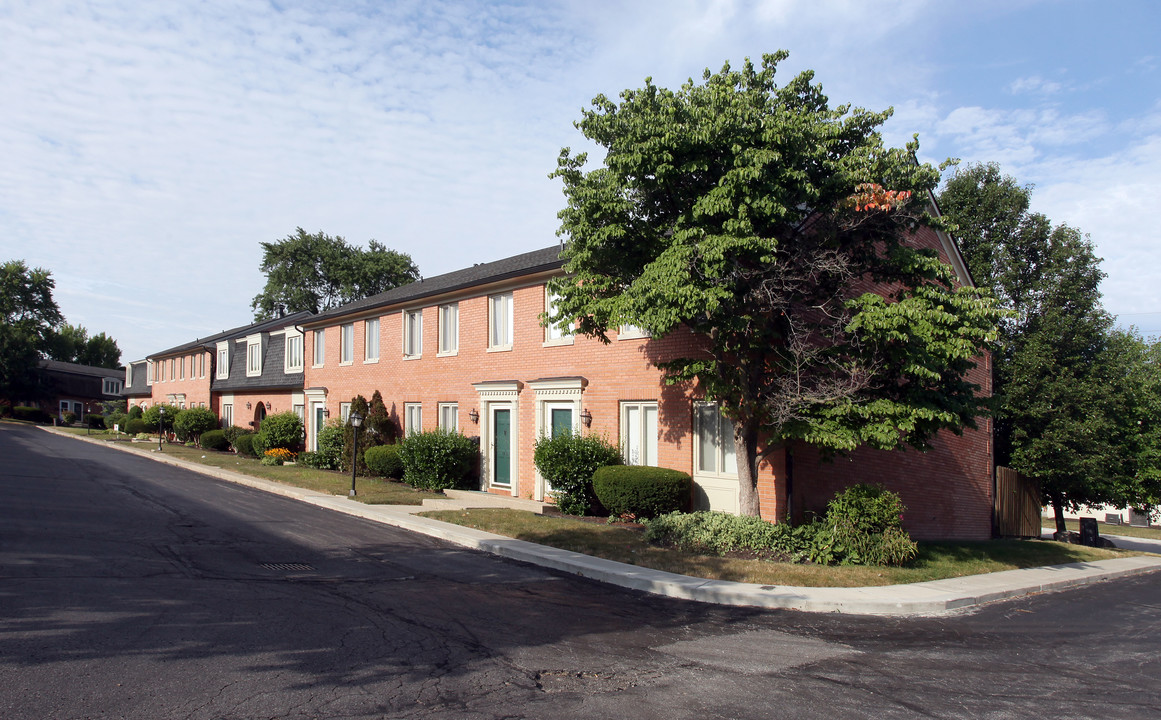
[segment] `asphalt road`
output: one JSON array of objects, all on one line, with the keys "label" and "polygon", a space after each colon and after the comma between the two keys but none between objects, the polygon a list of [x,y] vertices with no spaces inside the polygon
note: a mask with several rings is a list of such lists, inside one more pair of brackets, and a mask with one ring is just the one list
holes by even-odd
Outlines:
[{"label": "asphalt road", "polygon": [[960,717],[1155,718],[1161,714],[1161,573],[993,605],[971,615],[933,619],[887,619],[724,608],[648,596],[454,547],[434,540],[19,425],[0,423],[0,718],[7,720],[70,718],[655,718]]}]

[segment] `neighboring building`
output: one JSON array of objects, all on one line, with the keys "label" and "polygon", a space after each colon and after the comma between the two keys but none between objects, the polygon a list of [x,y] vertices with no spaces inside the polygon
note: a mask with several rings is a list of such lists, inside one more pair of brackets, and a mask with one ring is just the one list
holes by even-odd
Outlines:
[{"label": "neighboring building", "polygon": [[149,379],[149,363],[146,359],[128,363],[125,368],[124,383],[121,394],[127,399],[127,409],[131,406],[137,406],[144,409],[149,406],[152,396],[152,388]]},{"label": "neighboring building", "polygon": [[59,419],[67,412],[74,412],[79,420],[89,413],[102,413],[102,402],[122,400],[124,370],[90,366],[51,360],[41,360],[37,366],[45,381],[46,397],[43,401],[31,403]]},{"label": "neighboring building", "polygon": [[[691,473],[695,484],[694,507],[737,512],[739,492],[731,428],[714,403],[705,402],[697,390],[666,385],[654,364],[687,351],[697,338],[681,330],[656,340],[629,326],[610,336],[611,344],[542,328],[538,319],[553,303],[545,282],[563,273],[558,245],[416,282],[300,321],[305,333],[305,389],[307,445],[314,450],[319,428],[330,418],[346,418],[352,397],[378,391],[405,434],[440,427],[480,438],[480,488],[489,492],[542,500],[551,490],[532,465],[533,445],[538,436],[566,430],[601,434],[620,445],[627,463],[665,466]],[[993,492],[990,420],[980,420],[980,430],[939,434],[930,452],[861,450],[827,464],[808,446],[793,447],[795,511],[821,512],[835,492],[857,482],[880,482],[900,494],[908,509],[905,526],[918,538],[987,539],[991,534]],[[787,512],[786,452],[778,449],[758,465],[762,517],[781,520]],[[965,284],[971,281],[950,236],[924,229],[916,241],[939,251]],[[990,394],[990,374],[985,356],[970,378]]]},{"label": "neighboring building", "polygon": [[200,407],[212,409],[225,426],[236,425],[257,429],[267,412],[303,411],[302,333],[295,325],[311,314],[302,312],[224,331],[148,356],[146,374],[150,392],[148,402],[170,404],[179,408]]}]

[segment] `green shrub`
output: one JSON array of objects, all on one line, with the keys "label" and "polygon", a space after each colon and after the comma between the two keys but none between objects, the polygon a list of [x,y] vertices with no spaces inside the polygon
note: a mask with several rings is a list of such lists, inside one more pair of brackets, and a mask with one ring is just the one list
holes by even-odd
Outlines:
[{"label": "green shrub", "polygon": [[226,440],[224,431],[219,429],[213,429],[202,433],[200,437],[200,443],[202,448],[210,450],[225,451],[230,447],[230,443]]},{"label": "green shrub", "polygon": [[364,460],[364,453],[367,447],[376,444],[373,437],[369,438],[368,428],[365,421],[363,427],[359,429],[358,435],[359,441],[356,455],[354,446],[355,428],[350,424],[349,415],[358,412],[365,420],[369,414],[367,400],[361,395],[356,395],[351,401],[347,421],[342,425],[343,433],[343,446],[338,458],[342,471],[351,472],[351,463],[354,458],[358,475],[367,475],[367,470]]},{"label": "green shrub", "polygon": [[372,476],[377,477],[399,479],[403,476],[404,469],[398,445],[379,445],[367,449],[364,455],[364,459],[369,472]]},{"label": "green shrub", "polygon": [[289,411],[268,415],[262,422],[258,435],[264,450],[269,449],[280,448],[296,452],[301,446],[303,439],[303,422],[295,412]]},{"label": "green shrub", "polygon": [[135,439],[140,440],[149,440],[154,439],[146,432],[143,432],[135,434]]},{"label": "green shrub", "polygon": [[598,504],[593,488],[593,475],[598,468],[622,463],[620,449],[601,437],[594,435],[585,436],[562,433],[554,437],[543,436],[537,440],[534,450],[534,462],[542,477],[551,485],[553,498],[558,508],[566,514],[585,515]]},{"label": "green shrub", "polygon": [[900,565],[914,558],[918,553],[917,545],[902,528],[905,507],[898,495],[878,485],[856,484],[837,494],[829,503],[824,522],[832,537],[836,554],[844,564],[877,565]]},{"label": "green shrub", "polygon": [[219,424],[217,416],[209,408],[191,407],[179,411],[173,420],[173,430],[180,439],[197,441],[203,433],[217,429]]},{"label": "green shrub", "polygon": [[258,457],[259,452],[255,450],[254,443],[256,436],[252,433],[243,433],[237,435],[232,444],[238,455],[246,457]]},{"label": "green shrub", "polygon": [[122,412],[115,412],[105,417],[105,428],[112,429],[116,426],[121,432],[125,432],[126,430],[129,417],[128,413]]},{"label": "green shrub", "polygon": [[123,430],[128,434],[136,436],[147,433],[147,427],[145,421],[141,418],[131,418],[126,423]]},{"label": "green shrub", "polygon": [[106,425],[105,418],[101,415],[93,413],[86,416],[86,423],[89,428],[94,429],[105,429]]},{"label": "green shrub", "polygon": [[416,488],[440,492],[449,488],[465,487],[478,455],[478,447],[474,441],[457,432],[435,430],[411,434],[398,445],[398,453],[403,465],[403,481]]},{"label": "green shrub", "polygon": [[[344,445],[344,426],[338,418],[327,421],[323,428],[318,431],[316,453],[319,460],[318,468],[323,469],[339,470],[343,465],[341,461]],[[349,464],[345,465],[349,471]]]},{"label": "green shrub", "polygon": [[128,409],[127,413],[130,419],[139,419],[143,417],[143,411],[141,407],[134,405]]},{"label": "green shrub", "polygon": [[77,419],[77,415],[71,411],[66,411],[61,417],[63,424],[67,425],[71,425],[75,423]]},{"label": "green shrub", "polygon": [[172,430],[174,420],[179,411],[175,405],[163,404],[156,404],[143,411],[142,418],[148,432],[157,432],[161,408],[165,408],[165,429],[168,431]]},{"label": "green shrub", "polygon": [[700,511],[692,513],[672,513],[641,521],[646,525],[646,538],[651,542],[675,546],[688,552],[717,555],[740,550],[774,554],[777,558],[797,562],[832,563],[835,558],[830,548],[829,535],[821,522],[793,527],[786,523],[771,523],[755,516],[740,516],[714,511]]},{"label": "green shrub", "polygon": [[25,406],[13,406],[12,413],[13,418],[32,422],[47,423],[52,421],[52,417],[47,412],[35,407]]},{"label": "green shrub", "polygon": [[334,469],[324,464],[325,460],[318,452],[310,451],[305,451],[298,454],[297,460],[297,464],[306,467],[314,469]]},{"label": "green shrub", "polygon": [[620,516],[630,515],[640,518],[649,518],[672,512],[688,510],[691,501],[692,483],[690,475],[681,471],[649,466],[608,465],[597,469],[593,476],[593,489],[598,500],[611,515]]}]

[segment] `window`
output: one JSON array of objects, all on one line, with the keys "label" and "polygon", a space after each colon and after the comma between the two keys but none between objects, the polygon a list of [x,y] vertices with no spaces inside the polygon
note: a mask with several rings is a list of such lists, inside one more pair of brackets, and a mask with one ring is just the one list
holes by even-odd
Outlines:
[{"label": "window", "polygon": [[345,402],[340,404],[340,418],[341,422],[345,424],[347,421],[350,413],[351,407],[351,403]]},{"label": "window", "polygon": [[301,371],[303,368],[303,335],[287,333],[285,341],[285,372]]},{"label": "window", "polygon": [[404,436],[408,437],[416,433],[422,432],[422,405],[419,403],[405,403],[404,407],[405,413]]},{"label": "window", "polygon": [[647,330],[634,325],[625,324],[620,326],[618,333],[618,340],[636,339],[647,338],[651,337],[651,333]]},{"label": "window", "polygon": [[227,428],[233,425],[233,404],[222,404],[221,409],[221,424],[223,428]]},{"label": "window", "polygon": [[176,366],[175,359],[170,358],[168,362],[169,367],[168,370],[167,378],[172,381],[172,380],[176,379]]},{"label": "window", "polygon": [[217,362],[216,377],[219,379],[227,379],[229,376],[229,351],[228,342],[221,342],[217,344]]},{"label": "window", "polygon": [[695,407],[695,431],[696,435],[695,450],[695,468],[699,473],[719,475],[736,476],[737,468],[732,423],[722,415],[718,403],[697,403]]},{"label": "window", "polygon": [[249,377],[261,375],[262,369],[262,348],[261,337],[247,339],[247,366],[246,375]]},{"label": "window", "polygon": [[458,351],[458,303],[439,306],[439,340],[438,355],[455,355]]},{"label": "window", "polygon": [[120,393],[121,389],[121,381],[116,379],[105,378],[103,382],[103,393],[109,395],[115,395]]},{"label": "window", "polygon": [[147,385],[152,385],[154,378],[154,363],[151,361],[146,363],[146,367],[147,373],[146,381]]},{"label": "window", "polygon": [[341,326],[340,364],[349,364],[353,362],[354,324],[352,322]]},{"label": "window", "polygon": [[379,318],[370,319],[365,322],[365,361],[371,362],[379,360],[379,344],[380,322]]},{"label": "window", "polygon": [[454,403],[440,403],[438,407],[438,413],[439,429],[450,432],[458,432],[458,404]]},{"label": "window", "polygon": [[178,379],[184,380],[185,376],[185,356],[176,359],[178,367]]},{"label": "window", "polygon": [[629,465],[657,465],[658,429],[658,407],[656,402],[622,402],[621,407],[621,426],[622,448],[625,462]]},{"label": "window", "polygon": [[511,349],[513,342],[513,295],[508,293],[489,296],[489,349],[496,350],[504,350]]},{"label": "window", "polygon": [[198,354],[199,370],[199,377],[204,378],[206,375],[206,367],[205,369],[206,361],[206,353],[203,352]]},{"label": "window", "polygon": [[125,370],[125,378],[124,385],[127,387],[132,387],[133,379],[133,366],[131,363],[126,365]]},{"label": "window", "polygon": [[418,357],[422,355],[422,310],[403,311],[403,353],[406,358]]},{"label": "window", "polygon": [[[560,329],[556,324],[550,323],[545,329],[545,344],[555,345],[572,344],[575,324],[570,322],[565,330]],[[560,297],[546,289],[545,312],[549,318],[555,312]]]},{"label": "window", "polygon": [[313,366],[319,367],[324,365],[325,355],[325,329],[318,329],[313,331]]},{"label": "window", "polygon": [[299,418],[305,422],[305,404],[295,404],[292,406],[292,410]]}]

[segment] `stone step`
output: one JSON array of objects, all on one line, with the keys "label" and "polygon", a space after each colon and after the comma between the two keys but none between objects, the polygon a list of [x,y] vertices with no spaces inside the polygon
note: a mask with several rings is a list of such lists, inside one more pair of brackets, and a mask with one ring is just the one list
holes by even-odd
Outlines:
[{"label": "stone step", "polygon": [[425,509],[456,509],[504,507],[530,511],[542,515],[546,508],[552,508],[552,504],[477,491],[454,490],[450,489],[443,491],[447,499],[425,500],[423,504]]}]

